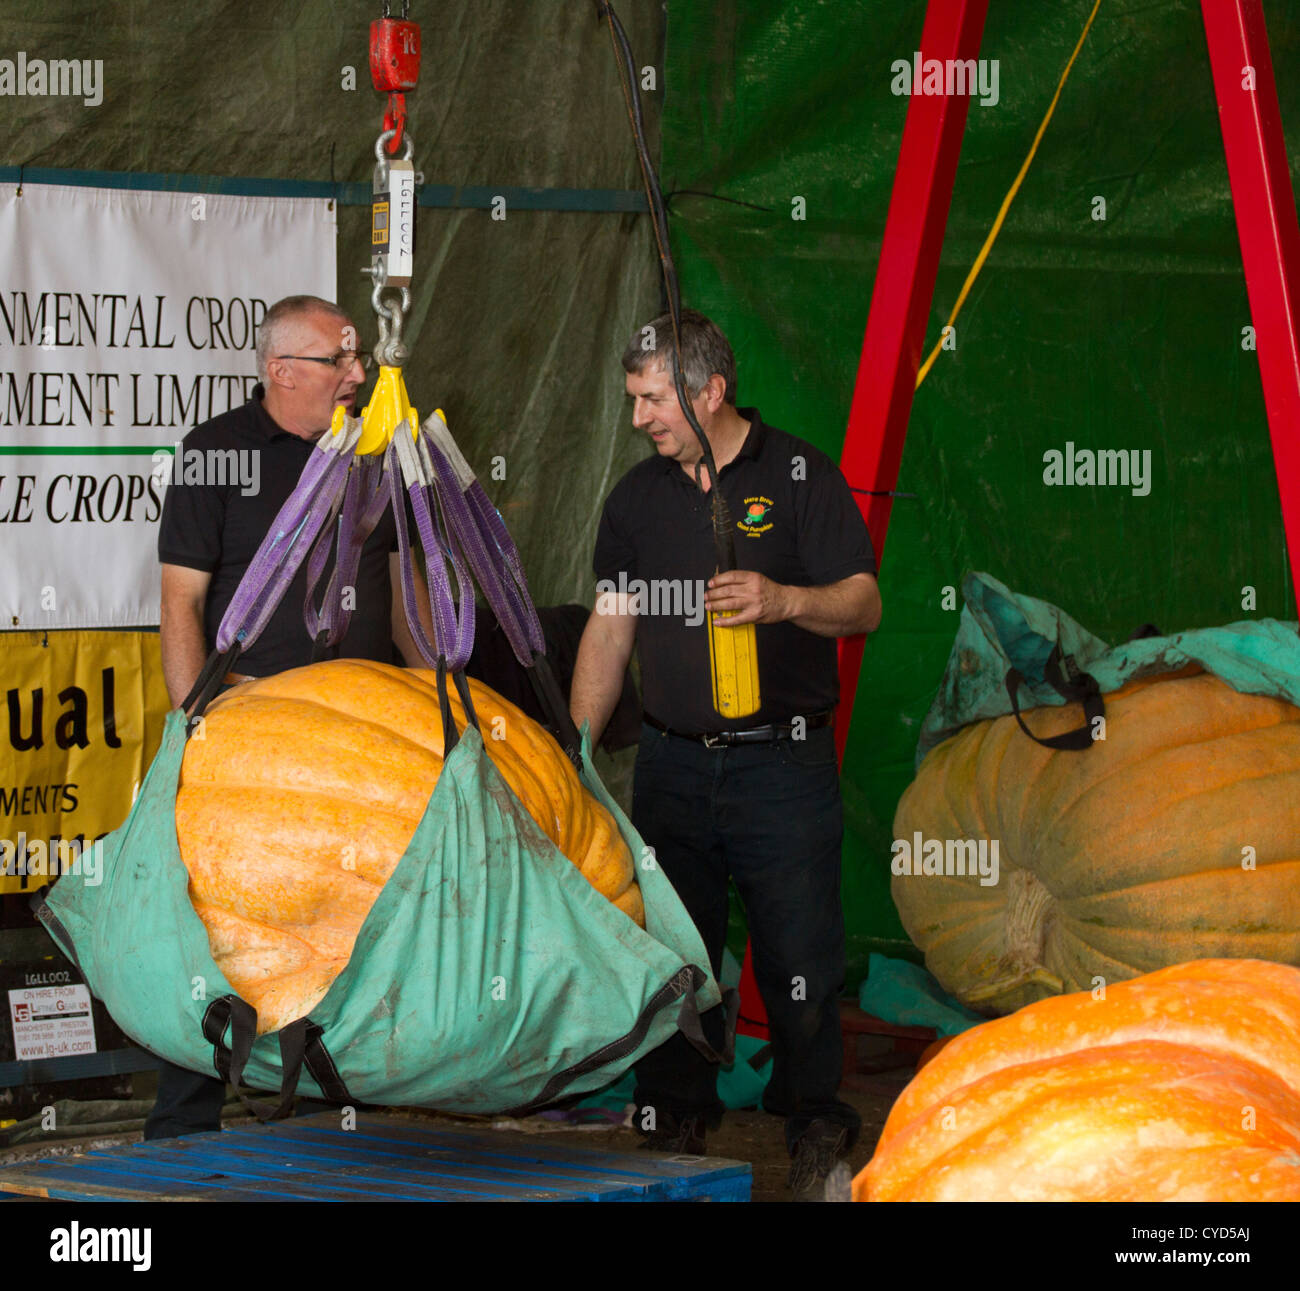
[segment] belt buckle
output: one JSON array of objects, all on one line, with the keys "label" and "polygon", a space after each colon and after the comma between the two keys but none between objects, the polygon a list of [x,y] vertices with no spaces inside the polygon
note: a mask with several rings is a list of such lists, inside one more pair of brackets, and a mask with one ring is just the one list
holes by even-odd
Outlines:
[{"label": "belt buckle", "polygon": [[700,738],[705,747],[712,749],[720,747],[726,742],[723,738],[723,733],[705,733]]}]

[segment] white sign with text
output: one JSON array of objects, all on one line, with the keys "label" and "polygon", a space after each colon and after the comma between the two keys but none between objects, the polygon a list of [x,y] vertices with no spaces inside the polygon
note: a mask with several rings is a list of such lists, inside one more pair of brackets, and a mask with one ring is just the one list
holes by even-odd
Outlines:
[{"label": "white sign with text", "polygon": [[60,1058],[97,1052],[89,989],[85,985],[70,984],[12,990],[8,991],[15,1057],[19,1061]]},{"label": "white sign with text", "polygon": [[170,449],[194,426],[248,400],[256,380],[256,328],[272,302],[299,293],[336,297],[336,214],[325,199],[225,196],[23,183],[0,185],[0,542],[0,628],[113,628],[154,625],[160,613],[156,531],[168,474],[157,469],[155,453]]}]

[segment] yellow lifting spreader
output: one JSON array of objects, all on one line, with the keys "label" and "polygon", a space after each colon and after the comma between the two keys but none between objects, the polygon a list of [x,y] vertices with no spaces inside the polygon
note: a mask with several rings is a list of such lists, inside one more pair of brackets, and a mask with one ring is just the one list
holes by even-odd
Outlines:
[{"label": "yellow lifting spreader", "polygon": [[[357,455],[384,454],[401,424],[406,423],[415,442],[418,437],[418,415],[408,398],[401,367],[393,366],[380,366],[372,397],[361,413],[362,432],[355,451]],[[334,411],[331,426],[332,433],[338,435],[344,427],[347,414],[339,405]]]}]

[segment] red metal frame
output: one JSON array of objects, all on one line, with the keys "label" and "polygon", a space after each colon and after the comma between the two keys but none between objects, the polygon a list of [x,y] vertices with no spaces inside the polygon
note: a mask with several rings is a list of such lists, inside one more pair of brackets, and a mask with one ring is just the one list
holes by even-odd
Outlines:
[{"label": "red metal frame", "polygon": [[[913,95],[909,104],[840,466],[850,485],[860,491],[856,495],[880,565],[900,465],[969,106],[969,96]],[[919,48],[923,59],[978,59],[989,0],[930,0]],[[835,738],[842,763],[865,641],[862,635],[841,639],[839,650],[840,703]]]},{"label": "red metal frame", "polygon": [[[1202,0],[1202,11],[1238,231],[1265,404],[1271,438],[1292,580],[1300,569],[1300,339],[1297,326],[1297,299],[1300,294],[1300,234],[1261,0]],[[1247,69],[1254,69],[1254,88],[1247,88]]]}]

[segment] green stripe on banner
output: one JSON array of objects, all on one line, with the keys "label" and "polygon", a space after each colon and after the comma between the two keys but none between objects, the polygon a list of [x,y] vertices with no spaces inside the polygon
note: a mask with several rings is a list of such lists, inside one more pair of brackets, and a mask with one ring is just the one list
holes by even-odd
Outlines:
[{"label": "green stripe on banner", "polygon": [[152,455],[158,452],[175,453],[174,444],[151,447],[138,445],[124,446],[35,446],[31,447],[11,446],[0,446],[0,456],[11,456],[28,455],[32,456],[113,455]]},{"label": "green stripe on banner", "polygon": [[[373,191],[370,183],[337,183],[260,178],[39,168],[0,166],[0,182],[43,184],[240,196],[294,197],[332,199],[342,206],[370,206]],[[479,185],[463,186],[424,184],[416,187],[418,204],[425,208],[490,209],[495,198],[504,197],[507,209],[596,213],[643,213],[647,210],[645,194],[635,190],[547,188]]]}]

